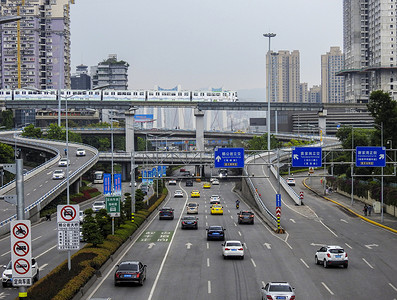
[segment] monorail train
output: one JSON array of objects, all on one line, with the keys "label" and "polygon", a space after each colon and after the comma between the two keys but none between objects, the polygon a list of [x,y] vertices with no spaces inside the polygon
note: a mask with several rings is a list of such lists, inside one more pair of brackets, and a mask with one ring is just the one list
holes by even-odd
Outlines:
[{"label": "monorail train", "polygon": [[[200,102],[204,101],[209,102],[238,102],[237,91],[180,91],[136,90],[61,90],[61,99],[76,100],[110,101],[181,101]],[[7,89],[9,90],[0,90],[0,101],[25,100],[57,100],[57,90],[40,90],[42,91],[19,89],[13,90]]]}]

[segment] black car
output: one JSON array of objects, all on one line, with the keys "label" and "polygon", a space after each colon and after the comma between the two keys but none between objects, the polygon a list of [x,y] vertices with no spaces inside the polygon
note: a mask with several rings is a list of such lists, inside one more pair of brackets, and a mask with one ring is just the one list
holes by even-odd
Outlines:
[{"label": "black car", "polygon": [[193,180],[189,179],[187,180],[186,181],[186,186],[193,186]]},{"label": "black car", "polygon": [[174,218],[174,209],[170,207],[163,207],[159,212],[159,218],[160,220],[167,219],[173,220]]},{"label": "black car", "polygon": [[224,232],[226,229],[221,226],[209,226],[209,227],[207,230],[207,240],[210,240],[215,239],[224,241],[225,240],[225,236]]},{"label": "black car", "polygon": [[240,224],[245,223],[254,224],[254,213],[250,211],[239,211],[241,212],[237,213],[238,217],[238,223]]},{"label": "black car", "polygon": [[117,265],[117,269],[114,276],[114,282],[115,286],[119,285],[121,283],[138,283],[139,285],[143,285],[143,281],[146,280],[146,265],[142,264],[141,262],[135,261],[125,261]]},{"label": "black car", "polygon": [[182,229],[189,228],[198,229],[198,218],[194,216],[183,216],[181,220],[181,225]]}]

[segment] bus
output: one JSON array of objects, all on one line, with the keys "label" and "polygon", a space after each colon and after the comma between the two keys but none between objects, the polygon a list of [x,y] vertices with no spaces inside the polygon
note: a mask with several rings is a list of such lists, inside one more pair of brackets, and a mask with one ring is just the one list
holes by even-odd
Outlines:
[{"label": "bus", "polygon": [[95,171],[94,174],[94,182],[95,184],[99,183],[97,184],[101,184],[103,183],[104,173],[103,171]]}]

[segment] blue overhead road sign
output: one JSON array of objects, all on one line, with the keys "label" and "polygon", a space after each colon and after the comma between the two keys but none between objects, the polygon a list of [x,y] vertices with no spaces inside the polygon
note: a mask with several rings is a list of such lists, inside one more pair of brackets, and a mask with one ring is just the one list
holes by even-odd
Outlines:
[{"label": "blue overhead road sign", "polygon": [[294,147],[296,148],[292,150],[292,166],[295,167],[321,167],[322,165],[322,148],[320,147]]},{"label": "blue overhead road sign", "polygon": [[214,164],[215,168],[243,168],[244,166],[244,148],[217,148],[219,149],[215,150],[214,156],[215,160]]},{"label": "blue overhead road sign", "polygon": [[385,147],[356,147],[356,166],[359,167],[385,167],[386,165],[386,151]]}]

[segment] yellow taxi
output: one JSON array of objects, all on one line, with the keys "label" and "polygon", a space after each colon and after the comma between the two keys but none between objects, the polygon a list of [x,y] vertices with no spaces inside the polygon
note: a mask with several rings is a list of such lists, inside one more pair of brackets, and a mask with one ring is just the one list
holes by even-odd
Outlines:
[{"label": "yellow taxi", "polygon": [[204,182],[203,184],[203,188],[206,189],[210,189],[211,187],[211,183],[207,182]]},{"label": "yellow taxi", "polygon": [[193,190],[191,193],[191,197],[194,198],[200,198],[200,192],[197,190]]},{"label": "yellow taxi", "polygon": [[211,214],[219,214],[223,215],[223,206],[219,204],[215,204],[211,206]]}]

